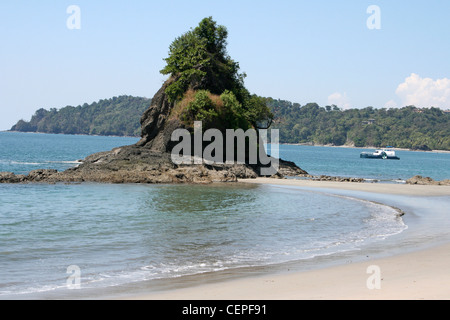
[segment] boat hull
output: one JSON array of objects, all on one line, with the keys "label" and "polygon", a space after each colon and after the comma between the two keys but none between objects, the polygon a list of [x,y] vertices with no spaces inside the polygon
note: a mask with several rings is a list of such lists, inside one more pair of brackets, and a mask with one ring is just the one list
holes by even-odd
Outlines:
[{"label": "boat hull", "polygon": [[393,160],[400,160],[400,158],[396,156],[380,155],[382,154],[377,155],[366,153],[362,153],[361,155],[360,153],[360,158],[375,159]]}]

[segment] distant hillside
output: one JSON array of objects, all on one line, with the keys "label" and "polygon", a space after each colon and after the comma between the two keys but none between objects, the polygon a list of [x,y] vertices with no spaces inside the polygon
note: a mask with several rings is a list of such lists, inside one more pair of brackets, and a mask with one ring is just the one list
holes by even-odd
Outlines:
[{"label": "distant hillside", "polygon": [[266,100],[275,118],[272,128],[278,128],[280,132],[280,141],[284,143],[310,143],[318,145],[333,145],[337,146],[346,145],[358,147],[381,147],[390,146],[420,150],[450,150],[450,113],[437,108],[418,108],[411,106],[402,108],[380,109],[369,107],[362,109],[341,110],[335,106],[321,107],[315,103],[310,103],[303,106],[299,104],[283,100],[277,100],[268,97]]},{"label": "distant hillside", "polygon": [[151,99],[139,97],[125,96],[120,96],[98,101],[88,105],[87,103],[81,106],[74,107],[70,106],[65,107],[58,110],[54,108],[47,110],[42,108],[36,111],[29,122],[22,120],[18,121],[11,129],[11,131],[72,134],[103,135],[128,136],[140,136],[140,119],[145,110],[151,105]]},{"label": "distant hillside", "polygon": [[[391,145],[396,147],[423,150],[450,150],[450,113],[436,108],[425,108],[419,109],[413,106],[401,108],[383,109],[372,108],[341,110],[335,106],[321,107],[315,103],[310,103],[303,106],[289,101],[269,98],[264,99],[274,115],[274,121],[272,127],[280,130],[280,143],[309,143],[319,145],[347,145],[359,147],[381,147]],[[99,135],[140,136],[141,130],[140,119],[145,110],[151,105],[151,99],[128,96],[121,96],[75,107],[68,106],[61,109],[38,110],[29,122],[21,120],[10,129],[13,131]]]}]

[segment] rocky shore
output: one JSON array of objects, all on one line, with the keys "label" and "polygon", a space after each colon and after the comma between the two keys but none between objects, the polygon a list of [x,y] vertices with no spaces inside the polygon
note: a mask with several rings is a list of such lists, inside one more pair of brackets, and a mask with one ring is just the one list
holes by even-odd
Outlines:
[{"label": "rocky shore", "polygon": [[[51,169],[41,169],[32,171],[27,175],[16,174],[9,172],[0,172],[0,183],[75,183],[88,182],[111,183],[150,183],[154,184],[183,183],[236,182],[240,179],[254,179],[260,177],[259,167],[246,164],[238,164],[228,165],[224,164],[176,165],[170,160],[170,154],[153,151],[133,145],[114,149],[108,152],[102,152],[91,155],[82,161],[80,165],[62,172]],[[330,176],[326,175],[313,176],[307,173],[292,162],[281,160],[278,172],[270,178],[284,179],[290,177],[314,181],[354,182],[361,183],[367,182],[365,178]],[[439,181],[434,180],[429,177],[415,176],[405,181],[408,185],[450,185],[450,179]],[[371,181],[375,183],[379,181]]]},{"label": "rocky shore", "polygon": [[[223,182],[235,182],[239,179],[255,178],[261,176],[262,165],[244,164],[222,164],[176,165],[171,158],[171,152],[175,143],[170,139],[175,129],[185,129],[185,123],[172,113],[175,106],[175,102],[170,102],[166,93],[166,89],[175,79],[171,78],[165,82],[152,99],[151,105],[144,113],[141,118],[141,140],[134,145],[121,147],[91,155],[81,161],[79,166],[61,172],[45,169],[31,171],[28,175],[18,175],[8,172],[0,172],[0,183],[29,183],[38,182],[42,183],[75,182],[126,183],[200,183]],[[295,176],[307,173],[292,162],[274,159],[268,163],[279,163],[279,171],[272,177]]]},{"label": "rocky shore", "polygon": [[[10,172],[0,172],[0,183],[36,183],[81,182],[124,183],[200,183],[223,182],[235,182],[239,179],[255,178],[260,176],[260,167],[246,164],[235,164],[231,165],[223,164],[177,165],[173,163],[169,153],[156,151],[135,145],[131,145],[91,155],[84,159],[79,166],[60,172],[49,169],[32,170],[28,175],[17,175]],[[308,173],[291,162],[280,160],[279,172],[273,177],[294,176]]]},{"label": "rocky shore", "polygon": [[419,175],[418,175],[411,178],[406,181],[407,184],[418,185],[450,185],[450,179],[440,180],[442,181],[437,181],[429,177],[423,177]]}]

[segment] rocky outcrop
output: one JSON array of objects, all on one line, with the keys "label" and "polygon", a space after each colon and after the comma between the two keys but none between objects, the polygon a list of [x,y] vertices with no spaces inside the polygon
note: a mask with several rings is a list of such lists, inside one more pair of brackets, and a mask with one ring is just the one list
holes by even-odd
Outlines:
[{"label": "rocky outcrop", "polygon": [[137,144],[137,146],[147,148],[159,152],[170,152],[173,146],[171,143],[171,134],[176,129],[185,127],[179,119],[175,118],[169,119],[174,104],[169,102],[168,98],[165,92],[166,88],[174,80],[171,78],[165,82],[152,99],[152,104],[144,113],[141,118],[141,139]]},{"label": "rocky outcrop", "polygon": [[[148,148],[133,145],[114,149],[108,152],[94,154],[86,158],[80,166],[61,172],[54,170],[35,170],[26,175],[15,175],[11,173],[0,173],[0,183],[20,183],[43,182],[47,183],[68,182],[90,182],[113,183],[200,183],[223,182],[236,182],[242,178],[255,178],[260,176],[259,167],[245,164],[221,164],[177,165],[172,162],[169,153],[154,151]],[[280,160],[280,169],[284,174],[295,176],[306,172],[292,163]]]},{"label": "rocky outcrop", "polygon": [[407,184],[418,185],[450,185],[450,179],[443,180],[439,181],[433,180],[432,178],[428,177],[423,177],[419,175],[417,175],[407,180],[406,181]]},{"label": "rocky outcrop", "polygon": [[14,173],[8,172],[0,172],[0,183],[16,183],[25,182],[26,176],[24,175],[15,175]]},{"label": "rocky outcrop", "polygon": [[[49,183],[64,182],[82,182],[87,181],[109,183],[192,183],[233,182],[240,178],[255,178],[261,175],[262,166],[247,164],[206,164],[178,165],[172,162],[170,153],[175,143],[171,141],[172,132],[176,129],[184,128],[184,124],[176,117],[171,117],[171,111],[175,105],[168,100],[165,90],[172,80],[168,79],[152,99],[152,104],[144,113],[141,119],[141,139],[137,144],[118,148],[108,151],[93,154],[84,159],[78,167],[69,169],[63,172],[58,172],[54,170],[35,170],[26,175],[15,175],[11,173],[0,173],[0,183],[12,183],[45,182]],[[279,159],[279,171],[275,176],[279,177],[306,174],[306,172],[293,163]]]},{"label": "rocky outcrop", "polygon": [[330,176],[325,175],[321,175],[319,176],[315,176],[311,177],[311,180],[316,181],[327,181],[346,182],[356,182],[361,183],[367,181],[363,178],[348,177]]}]

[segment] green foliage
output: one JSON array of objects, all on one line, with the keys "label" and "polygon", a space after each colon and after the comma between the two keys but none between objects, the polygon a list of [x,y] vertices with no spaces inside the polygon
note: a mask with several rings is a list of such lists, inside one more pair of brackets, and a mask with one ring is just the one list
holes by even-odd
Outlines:
[{"label": "green foliage", "polygon": [[194,99],[188,103],[181,117],[185,122],[188,127],[192,127],[194,121],[203,121],[202,125],[204,130],[211,128],[215,128],[221,130],[242,128],[247,129],[251,127],[245,115],[245,111],[240,103],[232,92],[227,90],[223,92],[220,96],[215,95],[206,90],[200,90],[195,92]]},{"label": "green foliage", "polygon": [[210,97],[210,93],[205,90],[199,90],[195,95],[195,100],[189,103],[186,109],[186,119],[192,120],[203,121],[203,125],[206,127],[211,127],[212,123],[216,122],[218,117],[217,108],[213,102]]},{"label": "green foliage", "polygon": [[220,94],[225,90],[231,90],[238,96],[243,88],[243,81],[245,74],[239,74],[239,64],[232,60],[227,53],[226,49],[228,32],[224,26],[220,26],[210,17],[202,20],[196,28],[185,33],[173,41],[169,48],[169,56],[165,60],[167,64],[160,72],[165,75],[171,75],[174,80],[168,87],[166,91],[171,102],[181,99],[184,93],[189,89],[197,90],[202,89],[208,90],[215,94]]},{"label": "green foliage", "polygon": [[370,107],[359,109],[340,110],[335,106],[328,106],[324,108],[314,103],[310,103],[304,106],[286,101],[266,98],[267,103],[274,114],[274,127],[280,129],[280,143],[310,143],[322,145],[353,145],[357,147],[381,147],[389,145],[401,148],[422,149],[450,150],[450,114],[436,108],[430,108],[418,109],[413,106],[396,109],[377,109]]},{"label": "green foliage", "polygon": [[[265,125],[270,125],[272,117],[271,113],[263,99],[249,93],[244,84],[245,73],[239,73],[239,64],[230,58],[226,50],[228,32],[226,28],[217,24],[211,17],[202,20],[196,28],[187,32],[174,40],[169,49],[169,57],[165,59],[167,64],[160,73],[171,76],[171,81],[165,90],[170,102],[176,102],[182,100],[186,92],[190,90],[202,92],[195,103],[188,109],[189,120],[200,120],[215,124],[219,126],[231,128],[236,126],[241,128],[258,127],[265,122]],[[205,90],[212,94],[219,95],[223,98],[224,110],[219,110],[211,107],[210,101],[203,99],[207,95],[201,90]]]},{"label": "green foliage", "polygon": [[246,112],[242,105],[231,91],[226,90],[221,94],[220,98],[223,103],[223,110],[222,114],[223,114],[224,121],[227,125],[226,129],[236,129],[240,128],[246,130],[250,128],[251,124],[247,116],[246,117]]},{"label": "green foliage", "polygon": [[[450,114],[436,108],[418,109],[412,106],[399,109],[376,109],[372,108],[340,110],[335,106],[324,108],[314,103],[303,105],[287,101],[248,95],[243,105],[232,91],[226,90],[219,96],[213,94],[206,90],[198,90],[183,112],[182,118],[191,124],[196,119],[204,121],[204,128],[233,129],[241,128],[245,130],[255,125],[261,119],[256,115],[264,115],[267,110],[271,113],[262,119],[274,119],[272,127],[280,130],[280,143],[311,143],[323,145],[353,145],[357,147],[380,147],[391,145],[397,147],[427,150],[431,149],[450,150]],[[151,104],[151,99],[127,96],[121,96],[75,107],[68,106],[58,110],[54,108],[47,110],[42,108],[37,110],[29,122],[21,120],[10,129],[14,131],[73,134],[135,136],[140,136],[140,117]],[[374,119],[374,124],[367,124],[368,119]],[[258,105],[265,112],[257,112]]]},{"label": "green foliage", "polygon": [[253,95],[247,99],[247,109],[245,113],[248,120],[253,127],[258,128],[265,129],[269,128],[272,123],[273,119],[273,114],[268,107],[265,99],[256,95]]},{"label": "green foliage", "polygon": [[51,133],[74,134],[101,135],[130,136],[140,136],[140,119],[145,110],[150,106],[152,100],[145,98],[126,96],[121,96],[92,103],[91,105],[86,104],[76,107],[68,106],[58,110],[53,108],[48,111],[42,108],[37,110],[29,122],[21,120],[10,129],[14,131]]},{"label": "green foliage", "polygon": [[191,31],[179,37],[171,44],[169,57],[165,59],[168,64],[161,71],[162,74],[170,74],[177,78],[171,83],[165,91],[169,98],[169,101],[173,102],[182,97],[183,93],[186,92],[190,84],[198,85],[206,75],[206,71],[203,70],[211,63],[211,58],[207,51],[206,46],[207,44],[206,39],[199,38]]}]

